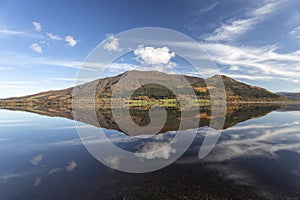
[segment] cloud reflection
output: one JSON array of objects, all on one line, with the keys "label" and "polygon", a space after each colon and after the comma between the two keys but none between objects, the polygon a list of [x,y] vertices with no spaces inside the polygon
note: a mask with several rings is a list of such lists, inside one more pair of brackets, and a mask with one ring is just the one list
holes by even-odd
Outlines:
[{"label": "cloud reflection", "polygon": [[62,168],[54,168],[50,170],[49,171],[47,174],[48,176],[51,175],[58,173],[64,169]]},{"label": "cloud reflection", "polygon": [[[150,143],[146,143],[139,149],[138,153],[135,153],[135,156],[146,159],[157,159],[155,158],[169,159],[171,155],[172,154],[176,153],[176,149],[171,147],[171,144],[168,142],[148,142]],[[144,153],[145,154],[140,154],[140,153]]]},{"label": "cloud reflection", "polygon": [[36,187],[42,184],[42,177],[36,177],[34,182],[32,186],[35,187]]},{"label": "cloud reflection", "polygon": [[34,165],[38,165],[42,162],[43,156],[41,153],[40,155],[35,156],[29,161]]},{"label": "cloud reflection", "polygon": [[66,169],[67,172],[71,172],[75,170],[75,168],[79,165],[74,161],[70,161],[72,162],[69,162],[65,169]]}]

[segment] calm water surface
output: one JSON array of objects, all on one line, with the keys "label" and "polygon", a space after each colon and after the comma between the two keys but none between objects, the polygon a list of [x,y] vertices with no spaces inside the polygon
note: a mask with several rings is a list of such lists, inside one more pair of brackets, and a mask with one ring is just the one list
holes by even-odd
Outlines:
[{"label": "calm water surface", "polygon": [[[199,128],[199,132],[192,145],[184,155],[174,163],[165,168],[154,172],[142,174],[132,174],[116,171],[105,166],[92,157],[81,143],[74,125],[74,121],[65,118],[44,116],[31,113],[18,111],[0,110],[0,199],[6,200],[57,199],[71,200],[82,199],[200,199],[282,199],[290,198],[300,199],[300,111],[291,108],[289,109],[278,109],[271,112],[264,112],[260,117],[240,120],[236,119],[237,123],[228,123],[232,125],[223,131],[217,145],[209,155],[203,159],[198,159],[198,152],[204,136],[200,131],[206,127]],[[140,141],[113,129],[103,129],[110,138],[114,139],[115,143],[125,149],[137,149]],[[171,136],[170,132],[154,137],[151,144],[156,141],[168,141]],[[158,159],[168,159],[169,154],[173,154],[171,150]]]}]

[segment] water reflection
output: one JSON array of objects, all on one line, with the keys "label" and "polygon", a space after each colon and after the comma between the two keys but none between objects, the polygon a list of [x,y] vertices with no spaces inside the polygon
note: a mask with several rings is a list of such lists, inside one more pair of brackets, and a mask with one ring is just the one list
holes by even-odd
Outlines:
[{"label": "water reflection", "polygon": [[[96,107],[95,111],[98,121],[95,121],[91,115],[94,110],[88,110],[87,108],[80,110],[73,111],[71,107],[10,107],[8,106],[1,109],[20,111],[24,111],[52,117],[61,117],[69,119],[73,119],[73,115],[79,116],[78,119],[81,122],[103,128],[122,131],[115,122],[112,114],[112,110],[109,108]],[[291,105],[281,104],[231,104],[227,106],[225,123],[223,128],[225,129],[239,123],[249,119],[263,116],[275,110],[282,109],[290,109]],[[187,117],[194,120],[195,118],[199,120],[199,127],[209,126],[211,120],[217,120],[216,117],[211,115],[210,105],[205,105],[198,108],[191,108],[188,113]],[[180,109],[174,107],[166,108],[167,114],[167,119],[164,127],[160,131],[160,133],[164,133],[168,131],[177,131],[180,124],[180,118],[181,114]],[[135,123],[141,126],[144,126],[150,123],[149,111],[149,107],[131,107],[129,111],[132,119]],[[126,108],[119,108],[118,113],[126,115]]]},{"label": "water reflection", "polygon": [[[71,110],[67,108],[8,108],[12,110],[20,110],[29,112],[13,112],[5,110],[0,110],[0,199],[206,199],[281,199],[292,198],[296,199],[300,197],[300,134],[300,107],[296,105],[271,105],[233,105],[228,108],[225,125],[218,143],[210,154],[203,159],[198,159],[198,152],[203,140],[209,119],[211,118],[208,107],[202,107],[199,125],[199,132],[192,145],[182,157],[170,166],[155,172],[140,174],[130,174],[116,171],[102,165],[89,154],[82,145],[77,135],[72,119]],[[168,120],[164,128],[164,134],[157,134],[146,141],[142,138],[130,137],[121,132],[114,122],[109,110],[98,109],[97,114],[100,124],[105,127],[105,132],[114,143],[127,150],[135,152],[151,151],[162,146],[167,146],[166,151],[161,154],[153,153],[140,159],[168,159],[174,151],[171,146],[167,147],[172,136],[172,132],[178,127],[177,120],[180,113],[175,110],[168,110]],[[137,123],[147,124],[147,111],[140,109],[134,109],[131,114]],[[118,157],[107,157],[108,161],[115,165],[119,164]],[[82,119],[83,129],[90,122],[88,116]],[[185,130],[183,134],[188,134],[190,130]]]}]

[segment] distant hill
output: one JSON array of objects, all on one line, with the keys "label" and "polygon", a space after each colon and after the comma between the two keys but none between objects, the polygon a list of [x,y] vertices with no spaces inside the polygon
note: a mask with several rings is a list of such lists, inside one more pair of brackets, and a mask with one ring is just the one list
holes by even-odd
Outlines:
[{"label": "distant hill", "polygon": [[276,93],[276,94],[284,96],[288,98],[289,99],[296,100],[300,100],[300,93],[285,92],[280,92]]},{"label": "distant hill", "polygon": [[[226,93],[227,97],[227,101],[240,101],[238,100],[244,101],[263,100],[267,101],[278,100],[287,100],[286,98],[281,95],[277,94],[271,92],[266,89],[260,87],[248,85],[244,83],[235,80],[226,76],[222,75],[221,77],[225,86]],[[214,77],[210,78],[208,79],[213,79]]]},{"label": "distant hill", "polygon": [[[47,104],[58,103],[62,104],[71,103],[73,89],[75,89],[73,94],[80,96],[81,94],[83,99],[90,94],[94,94],[91,90],[92,86],[96,87],[96,95],[97,99],[104,99],[110,97],[115,86],[121,79],[127,76],[135,77],[136,80],[162,80],[173,81],[177,88],[181,88],[182,94],[186,93],[185,87],[178,85],[175,78],[179,76],[175,74],[170,74],[154,71],[139,71],[133,70],[118,75],[97,80],[77,86],[61,90],[54,90],[21,97],[16,97],[0,100],[0,102],[13,102],[22,104],[23,102],[34,104],[42,103]],[[228,102],[238,102],[261,101],[284,101],[288,100],[285,96],[273,93],[263,88],[245,84],[223,75],[216,75],[207,79],[190,76],[184,76],[194,90],[199,99],[209,100],[209,91],[216,89],[212,87],[207,87],[206,82],[214,83],[222,77],[226,92],[226,98]],[[174,94],[164,87],[156,84],[150,84],[135,91],[132,97],[135,98],[146,98],[147,96],[155,99],[166,98],[174,98]],[[126,92],[128,87],[134,85],[134,82],[131,82],[121,88],[120,92]]]}]

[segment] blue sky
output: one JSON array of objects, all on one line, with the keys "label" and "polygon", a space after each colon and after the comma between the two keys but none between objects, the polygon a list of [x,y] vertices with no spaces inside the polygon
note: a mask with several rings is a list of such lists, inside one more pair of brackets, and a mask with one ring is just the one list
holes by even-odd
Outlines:
[{"label": "blue sky", "polygon": [[[179,31],[191,37],[200,43],[202,47],[216,64],[221,73],[246,83],[261,86],[273,91],[300,91],[300,0],[231,0],[171,1],[121,1],[60,1],[56,0],[46,1],[33,1],[1,0],[0,5],[0,98],[29,94],[52,89],[60,89],[73,86],[80,66],[91,50],[104,40],[114,35],[132,28],[149,27],[162,27]],[[143,59],[139,51],[133,54]],[[174,62],[175,58],[171,56],[169,64]],[[142,53],[147,53],[145,48]],[[116,72],[122,72],[121,68]]]}]

